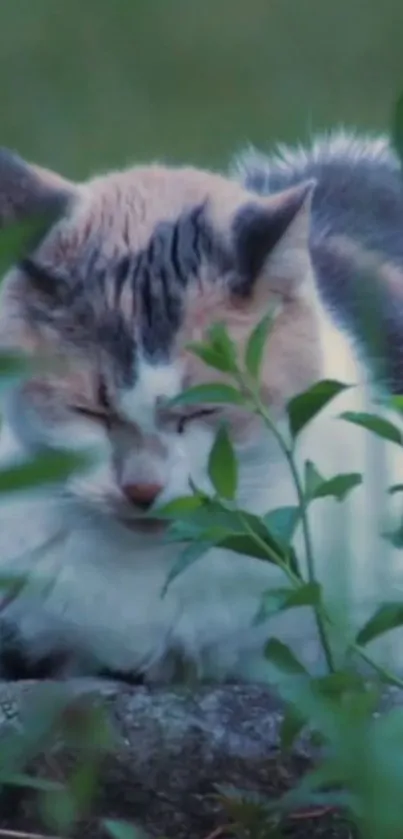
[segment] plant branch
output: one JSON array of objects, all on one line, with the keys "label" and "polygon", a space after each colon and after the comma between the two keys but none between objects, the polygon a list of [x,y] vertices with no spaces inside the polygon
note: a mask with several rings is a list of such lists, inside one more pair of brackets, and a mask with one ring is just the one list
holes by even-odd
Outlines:
[{"label": "plant branch", "polygon": [[269,560],[278,566],[286,575],[293,584],[295,586],[299,586],[301,583],[300,579],[295,575],[290,567],[282,560],[281,556],[271,549],[269,545],[257,534],[249,524],[240,511],[238,511],[238,514],[243,527],[248,534],[262,550],[266,552]]},{"label": "plant branch", "polygon": [[358,644],[353,644],[351,649],[381,676],[382,680],[403,690],[403,680],[393,674],[386,668],[379,664]]},{"label": "plant branch", "polygon": [[[243,389],[247,389],[249,395],[253,401],[256,411],[277,441],[287,461],[296,490],[301,517],[301,522],[306,555],[309,582],[316,582],[313,548],[307,512],[307,507],[303,489],[297,468],[294,459],[292,450],[285,441],[261,401],[259,396],[253,387],[246,381],[241,373],[238,378],[238,382]],[[315,619],[327,666],[329,672],[335,672],[335,667],[333,656],[326,629],[327,617],[322,605],[314,606]]]}]

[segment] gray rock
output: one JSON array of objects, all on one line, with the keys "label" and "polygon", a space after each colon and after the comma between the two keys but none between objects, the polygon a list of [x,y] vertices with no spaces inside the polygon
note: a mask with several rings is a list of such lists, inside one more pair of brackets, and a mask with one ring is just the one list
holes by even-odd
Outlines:
[{"label": "gray rock", "polygon": [[[105,817],[126,819],[141,826],[152,836],[164,836],[174,839],[205,839],[230,819],[217,796],[216,784],[225,784],[271,796],[277,795],[292,784],[309,766],[307,743],[301,740],[292,757],[286,759],[279,754],[278,738],[282,715],[280,706],[266,688],[255,686],[224,685],[181,689],[128,687],[109,682],[83,680],[64,684],[0,683],[0,749],[11,731],[21,731],[28,715],[40,707],[47,723],[52,702],[61,698],[66,690],[78,709],[85,700],[87,706],[104,708],[116,732],[115,750],[103,758],[99,794],[96,801],[94,815],[80,823],[74,835],[91,837],[106,836],[99,821]],[[22,793],[5,794],[0,802],[0,823],[2,828],[39,831],[43,828],[38,812],[36,795]],[[35,758],[32,765],[38,774],[62,780],[72,769],[76,748],[60,748],[60,742],[55,737],[45,757]],[[347,827],[332,816],[324,818],[301,819],[290,825],[287,835],[303,837],[348,837]],[[87,729],[84,721],[83,737]]]}]

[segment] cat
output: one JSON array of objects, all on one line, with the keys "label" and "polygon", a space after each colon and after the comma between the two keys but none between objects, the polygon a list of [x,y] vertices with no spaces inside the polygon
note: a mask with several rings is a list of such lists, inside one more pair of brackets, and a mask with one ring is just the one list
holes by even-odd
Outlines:
[{"label": "cat", "polygon": [[[262,397],[280,427],[286,430],[286,401],[325,377],[350,384],[302,433],[297,450],[299,468],[309,459],[326,478],[341,472],[365,472],[365,482],[350,493],[343,506],[328,498],[312,503],[310,521],[318,573],[330,603],[351,594],[353,625],[365,617],[381,597],[397,597],[401,587],[400,556],[381,536],[388,515],[399,517],[398,494],[390,499],[397,508],[389,512],[386,488],[403,477],[401,449],[338,417],[343,411],[386,410],[375,401],[387,391],[400,393],[403,383],[403,192],[400,163],[386,140],[334,134],[304,149],[282,149],[268,155],[250,149],[238,156],[227,174],[154,164],[109,173],[77,184],[4,150],[0,154],[0,224],[4,226],[46,212],[54,218],[48,230],[6,275],[0,289],[0,344],[7,349],[19,348],[33,358],[50,358],[58,364],[35,372],[2,396],[1,463],[7,464],[50,446],[96,450],[99,458],[91,470],[35,495],[9,495],[0,506],[0,573],[29,573],[29,584],[3,600],[1,608],[0,674],[5,678],[33,675],[112,673],[149,682],[173,682],[184,665],[201,680],[264,680],[274,675],[264,656],[265,643],[271,634],[290,644],[307,665],[320,672],[325,662],[310,609],[291,610],[257,626],[254,620],[266,590],[286,584],[281,570],[266,562],[215,548],[174,580],[162,599],[161,592],[178,555],[178,545],[167,544],[161,523],[143,514],[189,491],[189,478],[204,491],[212,490],[206,466],[218,426],[226,420],[239,462],[238,503],[256,514],[296,502],[295,488],[279,446],[257,418],[238,406],[171,407],[171,399],[191,384],[226,378],[189,353],[188,342],[201,339],[212,322],[224,321],[241,354],[250,332],[273,304],[277,313],[262,367]],[[383,356],[360,327],[357,301],[363,289],[370,313],[377,307],[386,338]],[[348,631],[341,616],[334,649]],[[304,565],[304,546],[298,532],[295,547]]]}]

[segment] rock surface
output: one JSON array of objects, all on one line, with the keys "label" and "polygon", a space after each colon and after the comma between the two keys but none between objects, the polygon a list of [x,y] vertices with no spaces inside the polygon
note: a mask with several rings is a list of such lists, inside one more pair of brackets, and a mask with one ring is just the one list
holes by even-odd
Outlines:
[{"label": "rock surface", "polygon": [[[225,784],[273,796],[287,788],[304,772],[310,761],[303,742],[290,759],[283,759],[278,752],[278,737],[282,716],[280,707],[267,690],[261,687],[233,685],[179,689],[128,687],[113,682],[84,681],[67,683],[67,688],[79,707],[84,699],[90,707],[103,706],[117,734],[115,750],[104,757],[94,815],[82,821],[73,834],[82,837],[107,837],[99,821],[103,818],[121,818],[142,826],[150,836],[174,839],[223,839],[231,833],[218,829],[229,821],[228,813],[216,797],[216,784]],[[22,729],[27,714],[41,707],[47,717],[47,690],[66,690],[66,686],[28,683],[0,683],[0,762],[5,740],[11,732]],[[40,832],[46,832],[39,816],[36,795],[7,787],[0,801],[0,824],[2,828]],[[316,814],[311,818],[301,817],[291,820],[284,835],[298,837],[336,837],[340,839],[350,836],[347,826],[333,816]],[[35,758],[33,765],[37,774],[62,781],[72,767],[74,750],[59,750],[56,739],[46,757]]]}]

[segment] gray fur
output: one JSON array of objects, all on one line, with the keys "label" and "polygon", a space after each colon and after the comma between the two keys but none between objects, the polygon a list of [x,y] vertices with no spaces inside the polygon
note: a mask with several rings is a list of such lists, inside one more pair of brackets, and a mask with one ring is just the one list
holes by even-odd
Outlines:
[{"label": "gray fur", "polygon": [[159,361],[168,357],[175,336],[182,322],[184,296],[189,283],[195,280],[203,263],[210,262],[216,269],[215,273],[220,276],[232,267],[231,257],[209,223],[204,205],[196,207],[180,216],[175,222],[160,222],[145,249],[133,254],[129,251],[116,259],[106,258],[102,251],[102,242],[90,260],[77,253],[74,267],[49,267],[34,256],[21,260],[20,267],[29,279],[30,293],[27,300],[30,319],[56,325],[64,339],[76,345],[101,347],[115,359],[116,372],[122,384],[134,384],[136,372],[136,348],[141,346],[142,354],[149,360]]},{"label": "gray fur", "polygon": [[[262,195],[275,193],[312,178],[317,181],[313,196],[310,244],[313,263],[321,296],[339,325],[355,335],[366,357],[379,368],[380,356],[386,356],[381,375],[393,390],[403,393],[403,183],[400,163],[394,151],[386,139],[368,139],[340,133],[314,141],[312,147],[291,149],[280,147],[276,153],[267,156],[250,148],[234,161],[233,172],[246,187]],[[376,253],[381,262],[401,272],[401,293],[388,287],[372,273],[364,270],[346,253],[339,252],[332,245],[339,236],[347,237],[365,253]]]},{"label": "gray fur", "polygon": [[60,178],[60,183],[51,183],[40,177],[34,167],[29,167],[22,158],[6,149],[0,149],[0,226],[30,216],[45,213],[55,217],[65,211],[68,202],[71,198],[71,192]]}]

